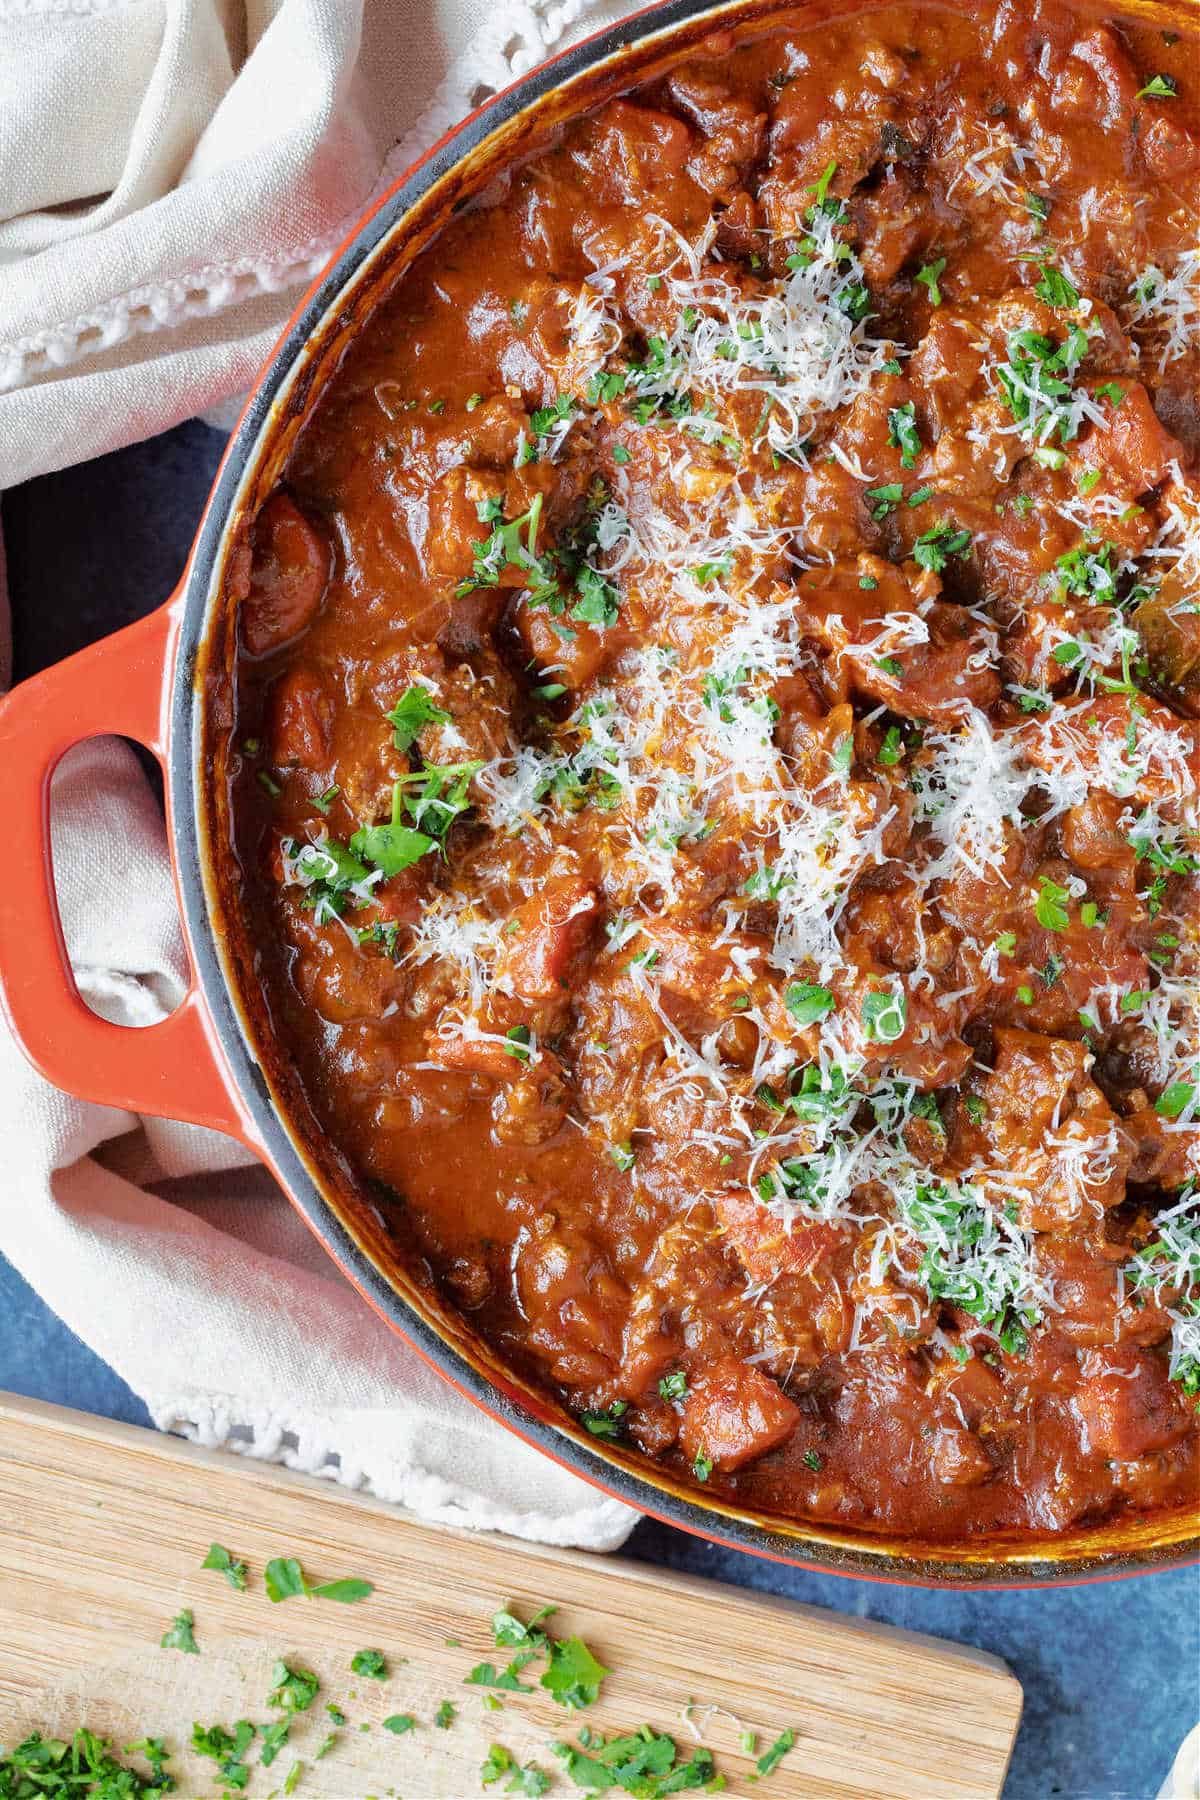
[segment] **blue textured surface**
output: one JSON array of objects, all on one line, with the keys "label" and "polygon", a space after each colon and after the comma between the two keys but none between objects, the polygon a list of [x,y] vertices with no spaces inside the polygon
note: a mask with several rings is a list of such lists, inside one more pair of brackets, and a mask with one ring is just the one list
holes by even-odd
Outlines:
[{"label": "blue textured surface", "polygon": [[[1200,1714],[1200,1570],[1080,1588],[1005,1594],[935,1592],[807,1574],[708,1544],[647,1521],[635,1531],[630,1552],[648,1561],[972,1644],[1002,1656],[1023,1682],[1026,1708],[1005,1800],[1152,1800],[1180,1742]],[[157,605],[178,578],[221,446],[218,435],[194,424],[83,467],[30,484],[5,496],[3,516],[13,603],[16,671],[25,675]],[[138,1398],[47,1311],[28,1286],[0,1258],[0,1387],[135,1423],[148,1422]],[[61,609],[48,603],[53,596],[72,596]]]}]

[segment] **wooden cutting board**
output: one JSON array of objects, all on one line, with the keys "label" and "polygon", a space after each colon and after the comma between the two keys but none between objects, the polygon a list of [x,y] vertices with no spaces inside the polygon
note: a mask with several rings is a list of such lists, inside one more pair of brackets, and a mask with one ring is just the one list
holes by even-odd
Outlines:
[{"label": "wooden cutting board", "polygon": [[[1021,1712],[1021,1687],[998,1659],[970,1649],[623,1560],[426,1527],[370,1499],[279,1468],[203,1451],[172,1438],[0,1394],[0,1744],[10,1747],[34,1729],[64,1737],[82,1722],[121,1745],[151,1734],[168,1740],[181,1796],[213,1795],[215,1765],[184,1751],[193,1723],[269,1722],[270,1671],[277,1656],[318,1673],[323,1689],[270,1769],[254,1768],[246,1792],[251,1798],[279,1791],[295,1757],[305,1764],[295,1790],[301,1798],[428,1800],[483,1794],[480,1767],[493,1742],[554,1775],[550,1796],[579,1795],[549,1747],[586,1725],[613,1734],[648,1725],[690,1745],[685,1707],[735,1793],[779,1800],[879,1797],[959,1800],[999,1795]],[[493,1644],[489,1618],[503,1604],[525,1616],[553,1601],[555,1635],[580,1635],[611,1671],[598,1705],[570,1715],[546,1693],[497,1694],[502,1710],[487,1710],[482,1689],[463,1682],[473,1664],[508,1660]],[[263,1590],[263,1565],[274,1556],[295,1556],[313,1581],[359,1575],[375,1583],[373,1596],[355,1605],[298,1597],[272,1604]],[[739,1749],[740,1733],[753,1730],[760,1755],[790,1725],[796,1745],[764,1782],[747,1781],[755,1759]],[[251,1567],[245,1593],[199,1565],[214,1539]],[[159,1639],[182,1608],[193,1612],[198,1656],[159,1648]],[[383,1650],[391,1672],[385,1683],[352,1675],[350,1659],[362,1647]],[[418,1728],[399,1738],[379,1728],[386,1715],[413,1713]],[[327,1700],[348,1715],[329,1753],[314,1755],[331,1730]],[[450,1729],[434,1728],[434,1712],[448,1698],[458,1713]]]}]

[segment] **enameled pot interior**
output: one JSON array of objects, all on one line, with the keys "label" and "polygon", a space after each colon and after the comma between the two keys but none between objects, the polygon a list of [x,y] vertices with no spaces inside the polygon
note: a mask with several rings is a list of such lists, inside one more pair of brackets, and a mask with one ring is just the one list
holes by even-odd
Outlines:
[{"label": "enameled pot interior", "polygon": [[[930,1584],[1022,1585],[1101,1578],[1190,1562],[1200,1546],[1192,1514],[1146,1515],[1039,1539],[1025,1535],[935,1544],[746,1511],[715,1500],[700,1504],[693,1490],[618,1445],[597,1446],[560,1404],[502,1363],[405,1257],[368,1188],[324,1134],[274,1033],[256,973],[254,948],[242,918],[230,840],[225,754],[233,703],[234,628],[224,596],[224,570],[287,459],[297,433],[350,337],[453,210],[470,203],[507,164],[540,148],[570,116],[653,74],[660,63],[716,31],[755,36],[786,20],[811,23],[872,9],[816,0],[785,8],[751,0],[711,8],[700,0],[671,0],[598,35],[498,97],[434,150],[369,218],[305,299],[255,391],[220,472],[187,574],[181,648],[172,697],[169,781],[178,870],[188,934],[217,1035],[264,1154],[319,1238],[372,1304],[458,1387],[523,1437],[622,1500],[679,1526],[752,1552],[847,1574]],[[1191,0],[1170,5],[1134,0],[1123,11],[1195,22]]]}]

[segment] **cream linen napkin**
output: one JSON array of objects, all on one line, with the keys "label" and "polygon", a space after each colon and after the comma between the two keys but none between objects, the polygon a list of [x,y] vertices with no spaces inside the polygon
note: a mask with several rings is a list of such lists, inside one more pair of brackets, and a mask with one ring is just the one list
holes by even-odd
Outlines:
[{"label": "cream linen napkin", "polygon": [[[298,295],[367,201],[477,101],[544,57],[551,47],[625,9],[621,1],[491,5],[480,0],[250,0],[0,0],[0,487],[149,435],[246,387]],[[76,1102],[36,1077],[0,1023],[0,1249],[66,1323],[132,1386],[161,1428],[359,1485],[432,1518],[604,1550],[620,1543],[636,1516],[492,1425],[411,1353],[345,1283],[267,1177],[222,1136]],[[185,971],[161,820],[137,763],[120,743],[99,741],[73,753],[55,780],[54,843],[66,932],[83,994],[104,1016],[131,1025],[153,1024],[181,998]],[[0,559],[0,688],[8,624]]]}]

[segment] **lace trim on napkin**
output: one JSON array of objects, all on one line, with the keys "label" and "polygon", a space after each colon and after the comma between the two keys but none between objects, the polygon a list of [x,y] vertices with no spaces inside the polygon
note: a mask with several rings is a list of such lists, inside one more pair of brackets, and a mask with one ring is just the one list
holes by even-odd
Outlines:
[{"label": "lace trim on napkin", "polygon": [[268,1407],[248,1413],[243,1402],[203,1393],[183,1400],[149,1403],[153,1423],[162,1431],[176,1433],[206,1448],[241,1454],[250,1458],[280,1464],[409,1509],[425,1520],[462,1528],[493,1530],[552,1544],[600,1549],[614,1548],[624,1541],[635,1514],[626,1504],[599,1494],[567,1515],[516,1509],[397,1458],[359,1456],[330,1448],[318,1423],[310,1418],[292,1419]]},{"label": "lace trim on napkin", "polygon": [[542,61],[568,30],[601,0],[528,0],[499,7],[461,58],[453,65],[414,127],[389,153],[363,203],[318,237],[272,256],[206,266],[169,282],[132,289],[70,320],[0,346],[0,393],[24,386],[49,372],[108,350],[140,334],[168,330],[195,319],[210,316],[264,294],[300,286],[312,280],[358,220],[417,158],[474,108]]}]

